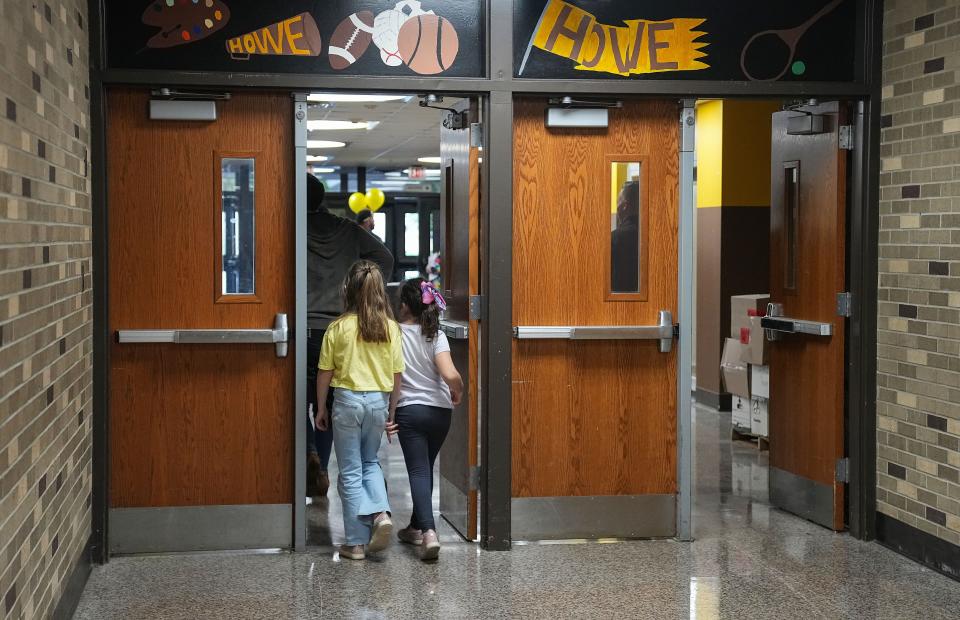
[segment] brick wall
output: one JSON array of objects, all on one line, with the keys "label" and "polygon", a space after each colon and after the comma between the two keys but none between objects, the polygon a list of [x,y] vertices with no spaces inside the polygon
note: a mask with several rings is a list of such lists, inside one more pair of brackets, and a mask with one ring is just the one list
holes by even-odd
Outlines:
[{"label": "brick wall", "polygon": [[960,545],[960,82],[960,17],[956,0],[885,0],[882,120],[878,345],[878,511],[951,543]]},{"label": "brick wall", "polygon": [[0,0],[0,241],[0,615],[5,618],[50,617],[90,535],[92,346],[91,335],[91,220],[88,171],[88,41],[85,0]]}]

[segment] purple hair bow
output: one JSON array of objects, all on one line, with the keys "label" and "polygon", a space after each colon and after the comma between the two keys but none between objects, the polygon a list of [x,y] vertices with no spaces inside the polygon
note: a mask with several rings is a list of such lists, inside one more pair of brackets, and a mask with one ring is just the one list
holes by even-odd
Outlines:
[{"label": "purple hair bow", "polygon": [[421,300],[424,305],[429,305],[436,303],[440,311],[444,311],[447,306],[445,300],[442,295],[434,286],[425,281],[421,283],[421,291],[422,295]]}]

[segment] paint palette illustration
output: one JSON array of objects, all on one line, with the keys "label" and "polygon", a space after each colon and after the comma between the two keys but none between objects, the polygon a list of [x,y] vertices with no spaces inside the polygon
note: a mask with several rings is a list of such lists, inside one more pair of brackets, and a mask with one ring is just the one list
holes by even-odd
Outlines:
[{"label": "paint palette illustration", "polygon": [[150,48],[167,48],[190,43],[204,39],[223,28],[230,19],[230,11],[226,4],[220,0],[155,0],[144,11],[142,18],[144,24],[157,27],[161,30],[148,40],[146,46]]}]

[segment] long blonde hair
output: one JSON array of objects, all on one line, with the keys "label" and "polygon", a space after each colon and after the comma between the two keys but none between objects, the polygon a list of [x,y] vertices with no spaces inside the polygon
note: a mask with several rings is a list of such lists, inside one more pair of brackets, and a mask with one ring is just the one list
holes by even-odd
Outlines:
[{"label": "long blonde hair", "polygon": [[352,265],[344,281],[343,291],[345,314],[356,314],[358,322],[359,336],[363,341],[373,343],[385,343],[390,342],[389,324],[393,319],[392,311],[387,299],[383,277],[378,266],[371,261],[359,260]]}]

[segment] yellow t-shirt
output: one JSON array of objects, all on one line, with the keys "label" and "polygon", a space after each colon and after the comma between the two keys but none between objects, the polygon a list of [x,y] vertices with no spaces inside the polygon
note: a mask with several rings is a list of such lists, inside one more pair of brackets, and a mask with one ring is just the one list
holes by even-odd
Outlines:
[{"label": "yellow t-shirt", "polygon": [[391,320],[388,324],[388,332],[391,340],[387,343],[368,343],[359,338],[358,320],[354,314],[344,316],[330,324],[325,333],[318,366],[320,370],[334,371],[331,386],[358,392],[392,392],[394,384],[394,374],[403,372],[405,368],[402,351],[402,339],[398,324]]}]

